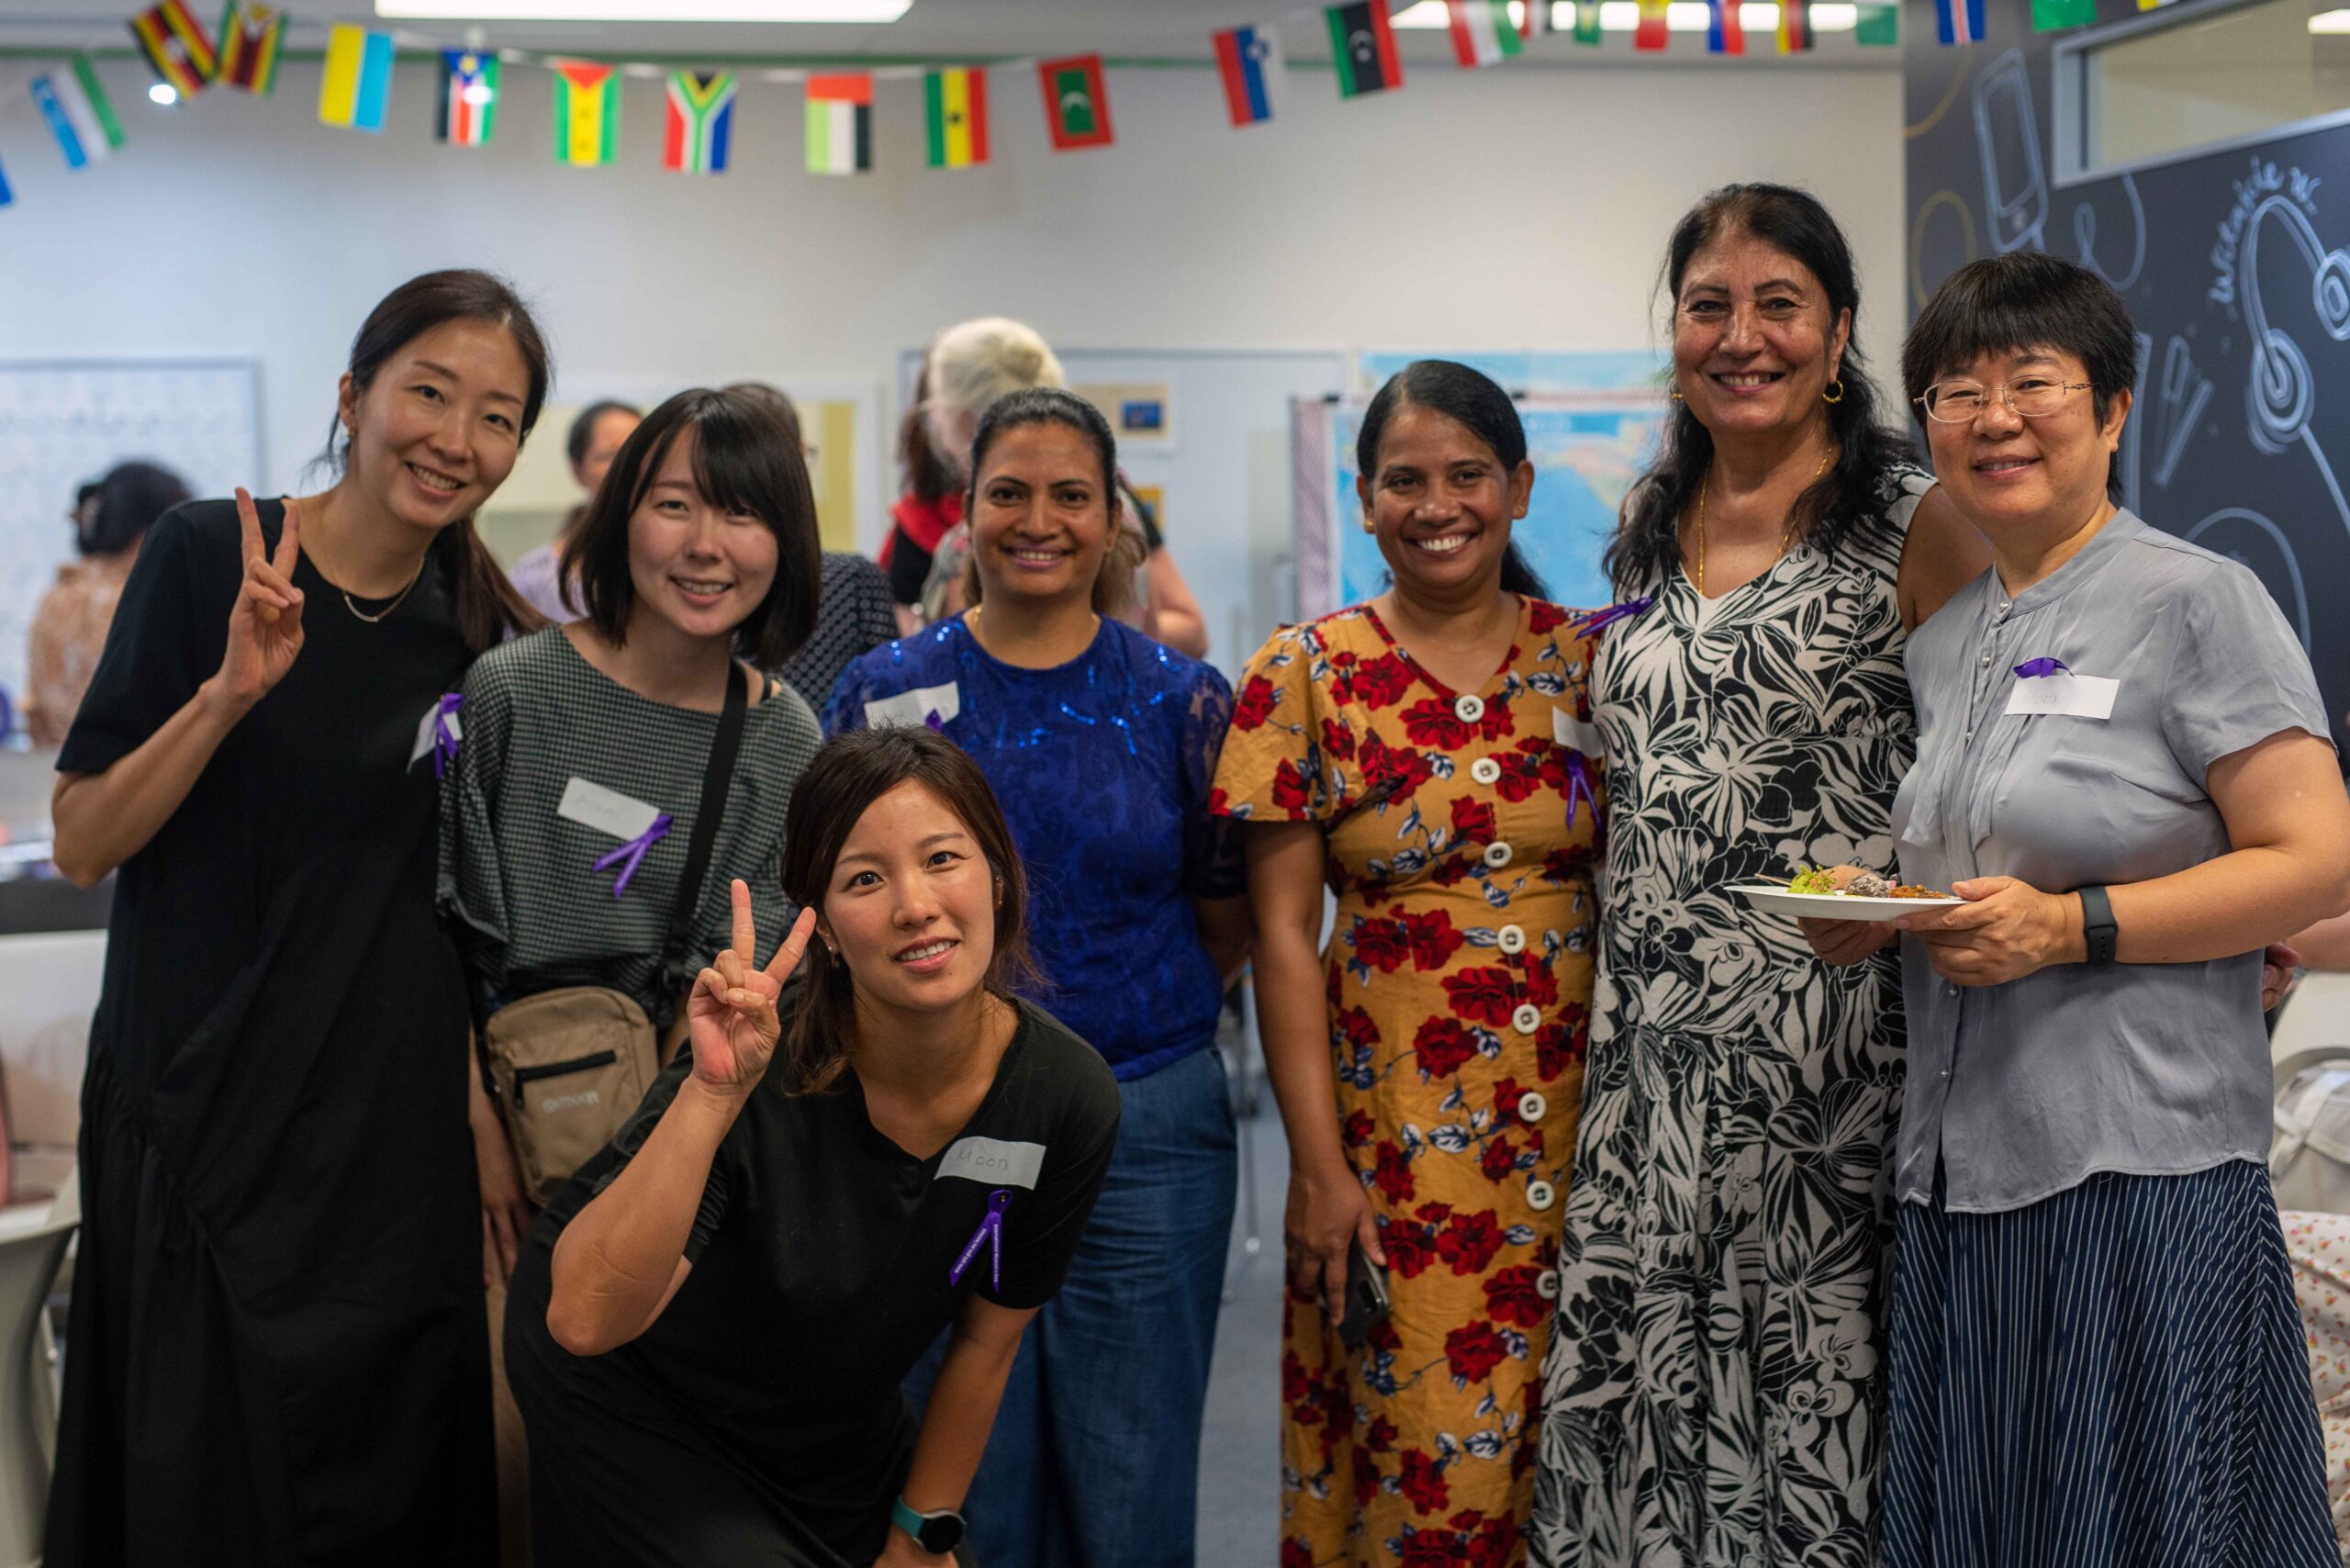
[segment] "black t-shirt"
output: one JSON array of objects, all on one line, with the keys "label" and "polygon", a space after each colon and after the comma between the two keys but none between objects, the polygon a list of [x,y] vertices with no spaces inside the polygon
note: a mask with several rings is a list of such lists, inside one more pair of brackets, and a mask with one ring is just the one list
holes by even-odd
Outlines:
[{"label": "black t-shirt", "polygon": [[[715,1455],[769,1479],[803,1503],[806,1514],[869,1520],[877,1542],[914,1435],[899,1383],[972,1293],[1016,1310],[1042,1306],[1061,1284],[1112,1157],[1121,1103],[1102,1058],[1042,1011],[1023,1002],[1021,1020],[979,1109],[941,1152],[918,1160],[874,1128],[853,1069],[823,1093],[789,1096],[771,1079],[753,1095],[715,1156],[686,1253],[694,1266],[661,1316],[639,1338],[599,1358],[530,1358],[593,1394],[567,1407],[615,1413],[610,1434],[575,1434],[581,1441],[627,1443],[630,1411],[652,1405],[667,1419],[687,1411]],[[643,1146],[690,1070],[690,1051],[680,1050],[610,1146],[585,1166],[537,1222],[515,1281],[509,1331],[543,1338],[549,1260],[562,1229]],[[957,1283],[949,1280],[1002,1193],[1000,1279],[988,1243],[976,1248]]]}]

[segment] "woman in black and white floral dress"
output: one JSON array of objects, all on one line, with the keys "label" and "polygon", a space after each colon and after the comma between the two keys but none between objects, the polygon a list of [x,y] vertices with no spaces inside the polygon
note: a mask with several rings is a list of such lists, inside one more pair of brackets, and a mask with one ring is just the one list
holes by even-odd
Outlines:
[{"label": "woman in black and white floral dress", "polygon": [[1881,1322],[1892,1219],[1887,1148],[1897,1120],[1903,1067],[1897,969],[1889,955],[1839,969],[1818,964],[1792,921],[1759,913],[1722,889],[1819,863],[1893,868],[1889,802],[1914,753],[1914,722],[1901,655],[1908,632],[1983,567],[1984,546],[1884,427],[1851,335],[1858,288],[1844,237],[1813,197],[1784,187],[1748,185],[1711,193],[1684,218],[1670,244],[1675,408],[1656,465],[1631,494],[1609,560],[1620,593],[1647,607],[1610,626],[1599,654],[1593,697],[1611,799],[1599,974],[1547,1383],[1530,1559],[1545,1568],[1858,1568],[1872,1558],[1882,1435]]}]

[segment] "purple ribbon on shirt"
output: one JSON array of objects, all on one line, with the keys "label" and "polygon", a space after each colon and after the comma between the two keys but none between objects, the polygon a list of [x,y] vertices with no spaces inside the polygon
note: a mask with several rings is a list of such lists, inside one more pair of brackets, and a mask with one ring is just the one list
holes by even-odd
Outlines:
[{"label": "purple ribbon on shirt", "polygon": [[2063,661],[2051,657],[2038,657],[2014,666],[2014,673],[2018,678],[2028,678],[2050,677],[2059,672],[2070,674],[2069,668]]},{"label": "purple ribbon on shirt", "polygon": [[1653,604],[1653,597],[1636,598],[1613,604],[1602,610],[1569,622],[1569,629],[1580,636],[1590,636],[1617,621],[1631,618],[1643,612]]},{"label": "purple ribbon on shirt", "polygon": [[653,843],[665,836],[670,829],[672,819],[668,812],[658,813],[649,828],[643,834],[619,846],[596,860],[592,868],[600,872],[617,864],[622,865],[612,890],[614,898],[621,897]]},{"label": "purple ribbon on shirt", "polygon": [[991,1288],[1000,1294],[1003,1213],[1013,1195],[1010,1189],[997,1189],[990,1193],[989,1211],[950,1271],[950,1286],[957,1284],[983,1244],[991,1244],[990,1267]]},{"label": "purple ribbon on shirt", "polygon": [[934,733],[944,734],[944,721],[938,710],[931,709],[925,714],[923,722],[925,727]]},{"label": "purple ribbon on shirt", "polygon": [[1599,819],[1599,810],[1587,776],[1585,756],[1580,752],[1573,752],[1569,766],[1569,778],[1566,790],[1566,826],[1572,827],[1575,823],[1578,796],[1592,808],[1595,824]]},{"label": "purple ribbon on shirt", "polygon": [[455,760],[459,744],[458,738],[450,726],[450,721],[463,706],[461,694],[451,692],[441,697],[433,717],[433,757],[436,780],[443,777],[446,767]]}]

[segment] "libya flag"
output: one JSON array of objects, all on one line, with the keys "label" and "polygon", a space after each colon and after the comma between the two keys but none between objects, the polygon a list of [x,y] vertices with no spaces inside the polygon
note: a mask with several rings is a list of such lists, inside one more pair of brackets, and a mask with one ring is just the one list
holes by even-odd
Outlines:
[{"label": "libya flag", "polygon": [[1344,99],[1402,86],[1403,75],[1385,0],[1369,0],[1365,3],[1331,6],[1326,11],[1340,95]]},{"label": "libya flag", "polygon": [[1052,144],[1057,151],[1110,145],[1114,139],[1100,55],[1094,54],[1040,62],[1038,70]]}]

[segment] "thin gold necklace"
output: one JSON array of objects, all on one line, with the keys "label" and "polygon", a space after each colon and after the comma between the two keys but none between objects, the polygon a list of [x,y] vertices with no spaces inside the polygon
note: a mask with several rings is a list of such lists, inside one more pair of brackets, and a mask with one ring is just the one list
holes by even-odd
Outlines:
[{"label": "thin gold necklace", "polygon": [[[1705,597],[1706,514],[1707,494],[1710,485],[1710,466],[1701,485],[1695,510],[1696,554],[1695,586],[1700,598]],[[1788,552],[1798,523],[1792,521],[1783,537],[1774,564]],[[1822,458],[1806,487],[1816,483],[1836,455],[1836,449],[1831,447]]]},{"label": "thin gold necklace", "polygon": [[[420,581],[425,566],[429,561],[429,549],[410,582],[381,610],[372,614],[362,610],[348,590],[336,585],[349,612],[359,621],[370,624],[379,623],[396,610]],[[327,575],[327,566],[313,539],[308,548],[322,575]]]}]

